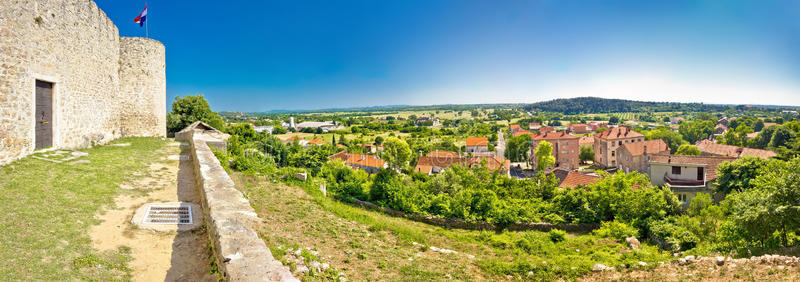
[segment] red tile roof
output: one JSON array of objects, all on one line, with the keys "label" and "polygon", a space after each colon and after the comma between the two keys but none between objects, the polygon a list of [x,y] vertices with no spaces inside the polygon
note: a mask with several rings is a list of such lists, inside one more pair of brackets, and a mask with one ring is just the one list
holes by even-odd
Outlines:
[{"label": "red tile roof", "polygon": [[554,127],[544,126],[543,126],[539,128],[538,131],[544,133],[542,132],[547,132],[554,131],[555,129]]},{"label": "red tile roof", "polygon": [[667,164],[686,165],[701,165],[705,167],[707,181],[711,181],[716,178],[716,173],[717,167],[720,163],[737,159],[730,157],[706,156],[694,156],[672,155],[654,155],[650,157],[650,162]]},{"label": "red tile roof", "polygon": [[386,162],[374,155],[358,154],[353,154],[343,151],[336,154],[330,156],[329,159],[333,160],[335,159],[339,159],[343,161],[347,164],[351,166],[371,167],[376,168],[383,168]]},{"label": "red tile roof", "polygon": [[487,146],[488,144],[488,139],[485,137],[469,137],[467,138],[466,139],[466,146]]},{"label": "red tile roof", "polygon": [[557,169],[552,172],[560,179],[559,187],[564,188],[572,188],[583,185],[589,185],[595,183],[601,179],[601,177],[592,175],[583,174],[577,171],[568,171],[561,169]]},{"label": "red tile roof", "polygon": [[644,147],[647,146],[647,154],[653,154],[658,153],[665,152],[670,150],[666,143],[661,139],[655,139],[642,142],[624,143],[621,148],[625,148],[632,156],[638,156],[644,154]]},{"label": "red tile roof", "polygon": [[510,161],[504,158],[492,157],[473,157],[469,158],[457,156],[454,157],[448,154],[442,154],[437,157],[428,155],[419,157],[417,164],[414,170],[415,172],[430,173],[433,167],[439,167],[446,168],[456,164],[471,167],[471,166],[480,165],[484,160],[486,163],[486,167],[490,170],[499,170],[508,171],[510,168]]},{"label": "red tile roof", "polygon": [[644,137],[644,135],[640,133],[634,131],[627,127],[619,126],[621,127],[614,127],[599,133],[594,134],[594,137],[597,138],[609,140],[614,140],[619,139],[640,137]]},{"label": "red tile roof", "polygon": [[325,144],[325,141],[320,139],[314,139],[308,142],[310,143],[307,144],[314,145],[318,145]]},{"label": "red tile roof", "polygon": [[580,137],[571,134],[566,132],[544,132],[546,133],[541,133],[533,135],[531,135],[531,139],[534,140],[546,140],[567,139],[579,139]]},{"label": "red tile roof", "polygon": [[592,136],[584,136],[579,139],[579,145],[582,146],[588,145],[590,146],[594,144],[594,137]]},{"label": "red tile roof", "polygon": [[521,129],[520,125],[516,124],[512,124],[509,126],[512,131],[518,130],[522,130]]},{"label": "red tile roof", "polygon": [[767,150],[748,148],[722,144],[718,144],[712,141],[708,140],[703,140],[696,144],[696,145],[699,150],[704,153],[715,155],[733,157],[737,158],[744,156],[754,156],[762,158],[768,158],[773,157],[777,155],[775,152]]},{"label": "red tile roof", "polygon": [[431,151],[425,156],[432,157],[436,157],[443,158],[441,157],[458,158],[459,156],[459,154],[457,152],[447,151]]}]

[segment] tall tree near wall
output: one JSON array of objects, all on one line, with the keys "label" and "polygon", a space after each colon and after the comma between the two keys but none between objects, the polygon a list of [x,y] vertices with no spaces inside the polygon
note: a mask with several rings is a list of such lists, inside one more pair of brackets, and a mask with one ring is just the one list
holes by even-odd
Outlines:
[{"label": "tall tree near wall", "polygon": [[202,95],[187,95],[183,97],[176,97],[174,102],[172,104],[172,110],[167,116],[167,130],[170,132],[177,132],[194,122],[201,121],[217,129],[223,129],[224,123],[221,117],[217,113],[212,111],[208,103]]}]

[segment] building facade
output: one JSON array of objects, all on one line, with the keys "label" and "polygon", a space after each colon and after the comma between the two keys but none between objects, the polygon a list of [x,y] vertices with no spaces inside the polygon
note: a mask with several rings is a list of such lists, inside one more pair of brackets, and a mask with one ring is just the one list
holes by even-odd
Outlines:
[{"label": "building facade", "polygon": [[4,1],[0,9],[0,63],[0,166],[25,156],[38,149],[51,148],[81,148],[104,143],[119,137],[130,136],[166,136],[166,105],[165,46],[158,41],[142,38],[120,37],[117,27],[93,1],[68,0],[64,1]]},{"label": "building facade", "polygon": [[670,149],[664,141],[660,139],[658,139],[640,142],[626,143],[619,147],[616,152],[619,169],[627,173],[634,171],[646,174],[649,174],[649,167],[648,163],[652,155],[670,155]]},{"label": "building facade", "polygon": [[685,208],[698,193],[707,193],[711,194],[713,190],[713,185],[716,178],[717,168],[720,163],[734,160],[737,158],[727,157],[680,156],[678,155],[652,155],[649,162],[650,170],[650,180],[652,185],[658,186],[669,184],[671,189],[683,204]]},{"label": "building facade", "polygon": [[616,152],[619,147],[626,143],[643,142],[645,138],[643,134],[634,131],[626,127],[613,127],[594,135],[595,164],[607,167],[615,167],[618,165]]},{"label": "building facade", "polygon": [[580,152],[579,141],[580,137],[564,132],[548,132],[531,135],[531,158],[535,163],[535,149],[541,141],[547,141],[553,145],[552,153],[556,160],[555,167],[558,167],[568,169],[577,169],[579,166],[579,150]]}]

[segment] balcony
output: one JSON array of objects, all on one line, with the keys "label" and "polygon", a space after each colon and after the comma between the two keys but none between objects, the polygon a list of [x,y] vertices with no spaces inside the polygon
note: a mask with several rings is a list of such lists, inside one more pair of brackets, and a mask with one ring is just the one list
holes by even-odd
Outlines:
[{"label": "balcony", "polygon": [[693,180],[677,179],[673,179],[669,177],[667,173],[665,173],[664,176],[664,181],[668,184],[673,187],[680,188],[704,188],[706,184],[704,180]]}]

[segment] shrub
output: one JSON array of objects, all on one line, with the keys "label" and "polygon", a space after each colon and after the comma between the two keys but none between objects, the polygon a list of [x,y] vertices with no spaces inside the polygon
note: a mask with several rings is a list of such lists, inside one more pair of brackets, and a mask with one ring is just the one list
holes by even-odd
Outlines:
[{"label": "shrub", "polygon": [[600,228],[593,231],[593,234],[600,237],[608,238],[612,238],[622,242],[628,237],[636,236],[638,232],[637,229],[625,223],[616,221],[611,221],[609,222],[603,222]]},{"label": "shrub", "polygon": [[566,232],[562,230],[555,229],[551,229],[548,234],[549,238],[551,241],[556,243],[559,242],[564,241],[566,237]]}]

